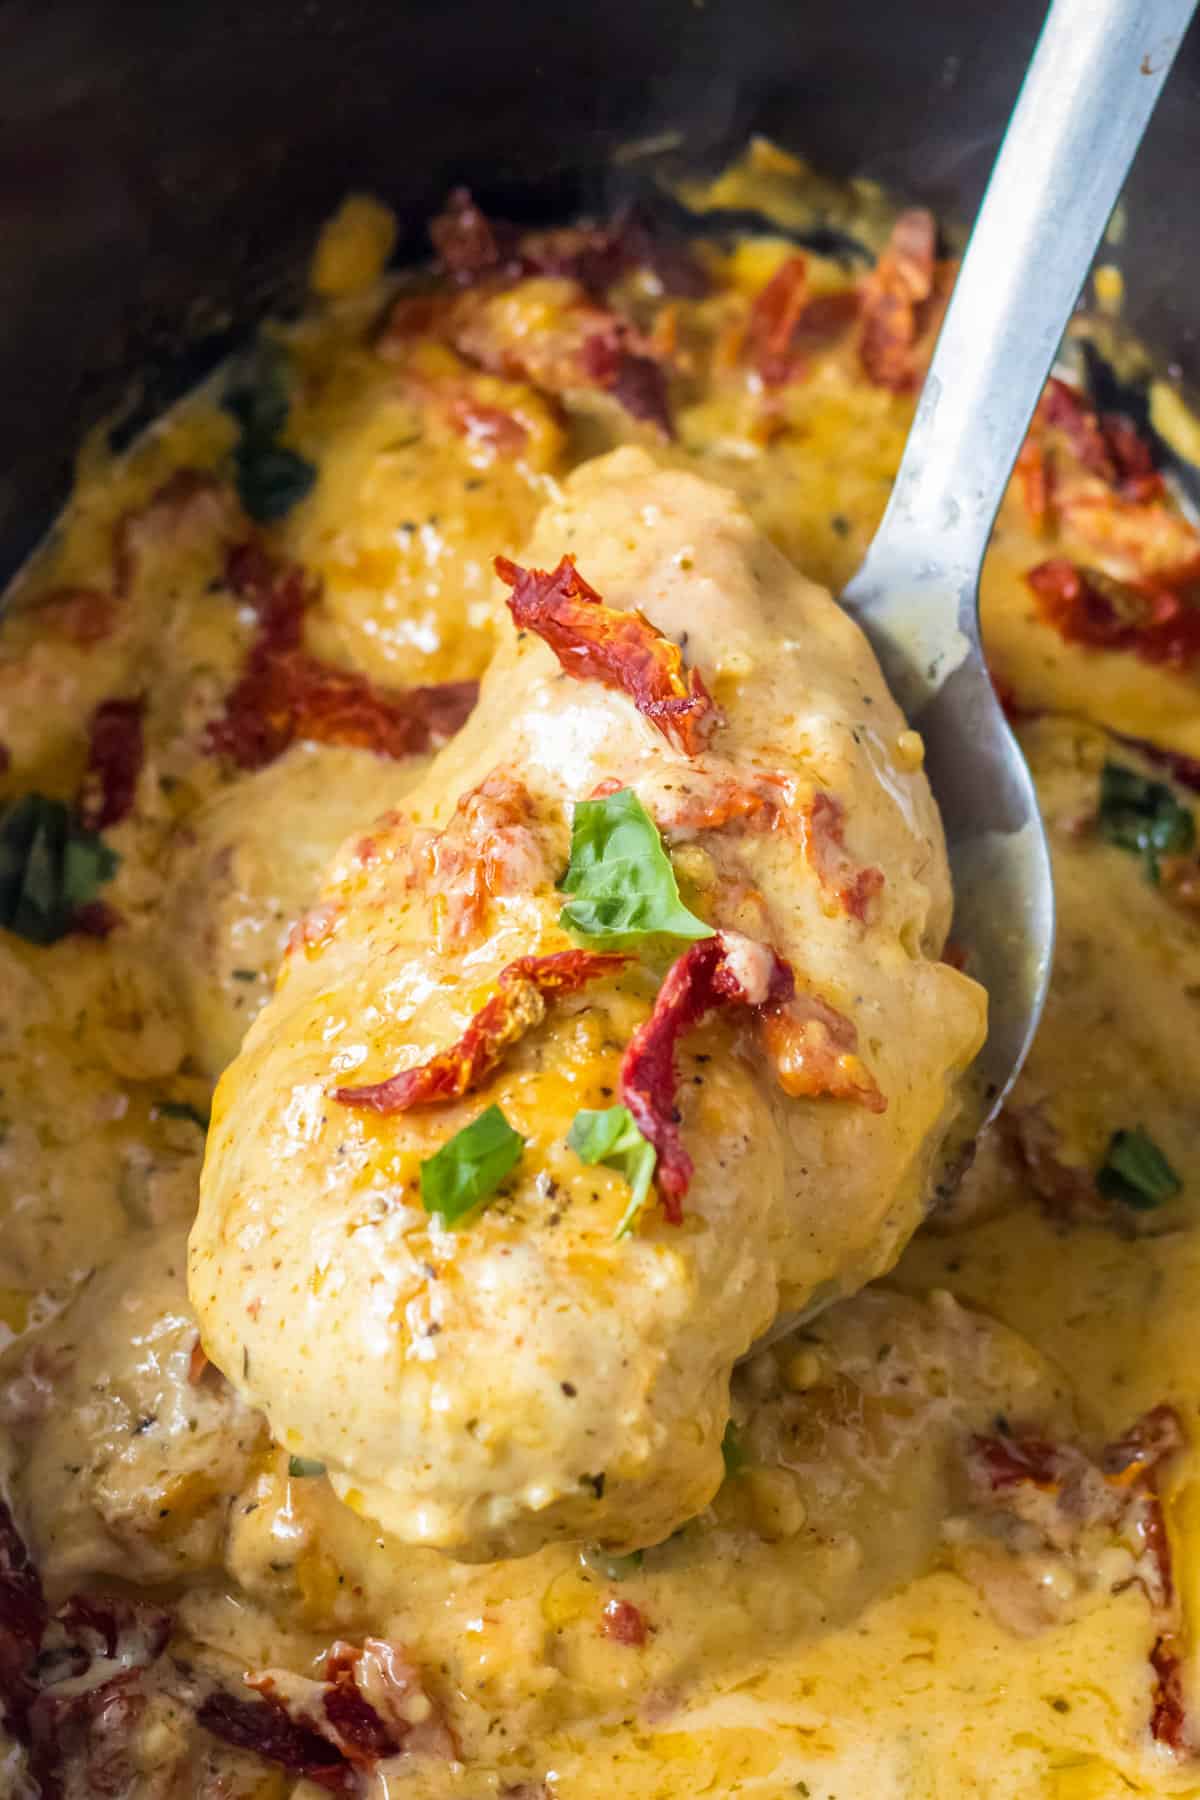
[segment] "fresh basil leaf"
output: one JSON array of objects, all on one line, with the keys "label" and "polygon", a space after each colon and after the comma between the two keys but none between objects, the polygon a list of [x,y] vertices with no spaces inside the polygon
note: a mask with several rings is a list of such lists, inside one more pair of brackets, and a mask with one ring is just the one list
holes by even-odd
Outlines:
[{"label": "fresh basil leaf", "polygon": [[727,1477],[736,1476],[745,1468],[748,1459],[741,1445],[737,1430],[731,1419],[725,1427],[721,1447],[721,1452]]},{"label": "fresh basil leaf", "polygon": [[601,1110],[582,1110],[575,1116],[568,1133],[568,1144],[586,1165],[605,1164],[624,1176],[631,1190],[630,1200],[615,1235],[618,1239],[630,1232],[647,1199],[656,1163],[656,1151],[640,1131],[624,1104]]},{"label": "fresh basil leaf", "polygon": [[0,817],[0,926],[40,946],[52,944],[71,932],[78,909],[94,898],[100,886],[114,875],[120,857],[98,835],[83,828],[65,803],[31,792],[12,804]]},{"label": "fresh basil leaf", "polygon": [[519,1161],[524,1147],[523,1137],[510,1126],[499,1106],[493,1104],[420,1166],[421,1201],[427,1213],[439,1215],[444,1224],[455,1224],[495,1191]]},{"label": "fresh basil leaf", "polygon": [[1182,1188],[1182,1181],[1154,1140],[1141,1126],[1116,1131],[1109,1142],[1105,1160],[1096,1177],[1096,1186],[1105,1197],[1140,1211],[1152,1210],[1178,1194]]},{"label": "fresh basil leaf", "polygon": [[1144,857],[1148,879],[1158,882],[1160,856],[1187,853],[1193,848],[1196,838],[1195,820],[1189,808],[1178,800],[1169,785],[1146,778],[1133,769],[1108,760],[1101,773],[1098,824],[1099,834],[1108,842]]},{"label": "fresh basil leaf", "polygon": [[632,789],[622,789],[604,798],[579,802],[574,812],[569,866],[560,887],[574,898],[563,907],[559,920],[576,938],[617,947],[650,934],[693,940],[713,936],[712,929],[682,904],[673,870],[655,825]]},{"label": "fresh basil leaf", "polygon": [[309,1478],[323,1476],[326,1471],[326,1465],[322,1461],[297,1455],[290,1455],[288,1465],[288,1472],[289,1478]]},{"label": "fresh basil leaf", "polygon": [[267,441],[277,437],[285,427],[290,407],[288,365],[285,352],[270,340],[261,340],[249,354],[238,358],[231,367],[221,404],[233,417],[246,437]]},{"label": "fresh basil leaf", "polygon": [[240,438],[234,452],[235,487],[244,509],[257,523],[276,523],[308,494],[316,479],[316,469],[304,456],[278,442],[290,413],[289,374],[286,353],[277,345],[264,341],[248,357],[235,364],[221,402],[240,426]]},{"label": "fresh basil leaf", "polygon": [[237,447],[234,457],[235,484],[241,504],[252,519],[261,524],[274,523],[281,519],[311,491],[316,479],[316,467],[297,452],[275,442],[246,438]]}]

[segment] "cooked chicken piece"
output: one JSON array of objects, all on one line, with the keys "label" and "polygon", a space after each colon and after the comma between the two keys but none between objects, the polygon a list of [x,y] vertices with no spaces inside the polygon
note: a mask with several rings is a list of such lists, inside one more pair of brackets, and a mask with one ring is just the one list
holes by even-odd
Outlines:
[{"label": "cooked chicken piece", "polygon": [[[943,842],[919,752],[856,626],[772,549],[728,492],[625,450],[579,470],[543,514],[524,560],[548,571],[568,552],[605,605],[580,627],[626,643],[603,679],[569,673],[533,628],[514,633],[487,676],[477,712],[404,805],[344,846],[286,958],[277,990],[218,1089],[190,1262],[190,1288],[207,1351],[291,1450],[324,1462],[341,1497],[403,1538],[474,1558],[523,1553],[554,1537],[591,1537],[617,1550],[657,1542],[705,1505],[720,1483],[732,1364],[777,1317],[854,1291],[891,1264],[923,1213],[928,1169],[985,1026],[982,991],[939,958],[952,906]],[[672,852],[693,939],[627,936],[624,963],[591,965],[588,985],[547,993],[546,964],[507,966],[572,951],[561,917],[574,809],[598,792],[634,792]],[[566,1141],[576,1115],[624,1102],[657,1146],[657,1190],[622,1236],[640,1152],[589,1166]],[[435,1178],[467,1170],[461,1140],[431,1173],[428,1161],[494,1106],[522,1142],[501,1136],[489,1193],[459,1220]],[[503,1019],[494,1059],[457,1053],[413,1081],[376,1085],[449,1049],[488,1000]],[[646,684],[674,652],[635,613],[684,650],[691,671],[657,713]],[[636,859],[616,883],[619,902],[646,870]],[[510,569],[515,605],[539,583]],[[673,1060],[669,1034],[690,1013]]]},{"label": "cooked chicken piece", "polygon": [[363,749],[306,743],[292,746],[278,761],[225,787],[186,821],[171,867],[171,882],[163,912],[163,955],[176,975],[176,991],[186,1004],[192,1057],[214,1078],[234,1058],[248,1025],[267,999],[292,925],[316,891],[324,867],[351,825],[402,795],[427,765],[416,758],[398,765]]},{"label": "cooked chicken piece", "polygon": [[81,1290],[69,1307],[30,1344],[23,1370],[3,1390],[4,1414],[20,1446],[21,1486],[32,1531],[32,1546],[43,1578],[54,1595],[66,1594],[79,1579],[101,1573],[150,1584],[172,1580],[218,1565],[226,1526],[226,1496],[244,1479],[263,1434],[261,1422],[203,1357],[185,1293],[185,1234],[178,1228],[152,1238],[143,1236]]}]

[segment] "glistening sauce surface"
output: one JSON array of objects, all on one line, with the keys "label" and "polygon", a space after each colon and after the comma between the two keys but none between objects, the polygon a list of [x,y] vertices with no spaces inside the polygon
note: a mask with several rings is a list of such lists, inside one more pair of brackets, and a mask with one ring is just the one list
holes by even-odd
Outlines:
[{"label": "glistening sauce surface", "polygon": [[[402,1646],[403,1667],[373,1677],[396,1756],[364,1755],[348,1782],[395,1795],[989,1795],[1079,1800],[1200,1790],[1188,1719],[1200,1541],[1195,1436],[1200,1156],[1200,938],[1189,790],[1125,738],[1200,753],[1191,581],[1199,540],[1159,487],[1136,438],[1056,389],[1034,431],[989,558],[984,608],[996,677],[1015,697],[1052,831],[1060,896],[1060,951],[1048,1018],[1001,1135],[983,1151],[954,1211],[919,1236],[887,1283],[839,1305],[738,1375],[726,1482],[702,1516],[638,1561],[554,1546],[519,1560],[467,1566],[395,1543],[342,1503],[199,1359],[183,1274],[212,1084],[265,999],[290,929],[344,836],[405,799],[432,747],[458,725],[499,632],[489,560],[518,549],[539,507],[578,460],[622,443],[731,487],[796,566],[835,591],[854,569],[884,505],[947,271],[910,218],[873,272],[765,238],[698,250],[709,288],[635,246],[612,288],[579,283],[578,242],[525,246],[521,268],[468,266],[451,323],[375,284],[387,221],[357,204],[326,235],[314,268],[323,299],[281,339],[286,419],[260,366],[256,403],[235,419],[210,392],[176,410],[120,464],[86,458],[61,534],[16,595],[0,641],[0,729],[9,801],[36,792],[89,818],[121,860],[112,877],[56,897],[92,910],[49,946],[2,933],[0,1252],[7,1492],[54,1609],[80,1590],[137,1597],[171,1616],[169,1647],[117,1645],[134,1672],[128,1688],[54,1714],[70,1792],[284,1796],[302,1764],[236,1747],[214,1729],[213,1692],[245,1693],[241,1672],[269,1670],[295,1716],[322,1703],[332,1642]],[[227,557],[251,536],[322,584],[304,615],[304,661],[273,661],[250,566]],[[812,223],[813,187],[763,151],[711,196]],[[282,516],[254,531],[233,489],[255,506]],[[1168,1582],[1156,1486],[1174,1554]],[[609,359],[580,345],[608,334]]]}]

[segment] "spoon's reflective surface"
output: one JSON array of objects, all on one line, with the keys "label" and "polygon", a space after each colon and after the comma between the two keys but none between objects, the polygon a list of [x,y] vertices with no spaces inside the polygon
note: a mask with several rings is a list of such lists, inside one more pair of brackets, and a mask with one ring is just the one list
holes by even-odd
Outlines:
[{"label": "spoon's reflective surface", "polygon": [[884,520],[861,569],[840,597],[870,638],[894,694],[925,741],[927,771],[944,820],[956,895],[954,935],[989,994],[989,1036],[980,1060],[980,1093],[964,1130],[972,1138],[995,1113],[1019,1070],[1042,1011],[1053,949],[1054,897],[1047,845],[1029,772],[995,697],[978,640],[978,577],[994,518],[1054,356],[1196,0],[1054,0],[1006,134],[962,264]]},{"label": "spoon's reflective surface", "polygon": [[[934,1175],[935,1186],[951,1186],[976,1136],[994,1116],[1015,1079],[1041,1017],[1054,949],[1054,892],[1048,848],[1031,776],[989,681],[980,644],[977,583],[994,519],[1036,404],[1119,193],[1197,0],[1054,0],[1001,147],[954,289],[884,519],[861,568],[839,598],[867,633],[894,695],[925,741],[927,772],[944,821],[955,892],[954,940],[968,953],[970,970],[989,992],[989,1032],[975,1071],[977,1078]],[[754,1350],[779,1339],[829,1303],[822,1295],[801,1314],[782,1314]]]}]

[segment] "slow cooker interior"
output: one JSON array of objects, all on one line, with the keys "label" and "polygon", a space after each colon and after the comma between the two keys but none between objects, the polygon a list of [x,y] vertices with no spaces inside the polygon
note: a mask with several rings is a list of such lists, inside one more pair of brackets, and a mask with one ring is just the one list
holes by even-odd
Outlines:
[{"label": "slow cooker interior", "polygon": [[[11,0],[0,16],[0,242],[0,364],[7,442],[0,482],[0,576],[7,575],[39,535],[64,491],[71,449],[89,423],[111,411],[141,375],[140,417],[148,417],[218,355],[269,299],[279,300],[322,218],[351,186],[381,191],[409,227],[402,252],[424,253],[420,222],[455,180],[548,216],[603,197],[612,152],[631,141],[673,132],[699,157],[764,130],[836,173],[865,172],[952,215],[970,216],[1042,14],[1041,0],[1012,0],[1005,6],[934,0],[903,9],[852,0],[679,0],[566,10],[548,0],[447,0],[440,6],[337,0],[257,0],[249,7],[149,0]],[[1200,261],[1200,231],[1183,171],[1196,150],[1200,37],[1191,35],[1134,174],[1123,260],[1132,268],[1131,323],[1188,373],[1197,349],[1187,313]]]}]

